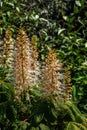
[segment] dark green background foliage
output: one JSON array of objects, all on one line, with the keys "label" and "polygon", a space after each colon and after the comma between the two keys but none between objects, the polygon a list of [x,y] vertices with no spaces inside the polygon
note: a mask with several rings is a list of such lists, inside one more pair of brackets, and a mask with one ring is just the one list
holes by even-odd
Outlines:
[{"label": "dark green background foliage", "polygon": [[[86,0],[64,0],[66,1],[58,0],[44,0],[46,1],[40,0],[19,0],[21,1],[15,0],[11,1],[7,0],[1,0],[0,5],[1,9],[0,10],[0,23],[1,25],[0,30],[2,34],[4,29],[5,30],[10,25],[13,30],[13,31],[19,27],[20,25],[25,26],[27,30],[30,34],[34,33],[38,35],[43,39],[44,38],[46,38],[45,40],[52,40],[58,35],[60,29],[66,29],[65,34],[66,34],[69,32],[77,33],[76,34],[86,38],[87,36],[87,28],[86,30],[87,18],[86,20],[87,15],[86,10],[87,4]],[[47,36],[48,36],[47,39],[46,36]],[[55,42],[53,41],[53,42],[51,41],[53,43]],[[53,35],[53,39],[52,37]]]},{"label": "dark green background foliage", "polygon": [[[87,10],[87,1],[85,0],[19,0],[0,0],[0,38],[3,39],[5,35],[5,31],[6,31],[8,27],[10,27],[12,32],[13,32],[13,37],[16,38],[19,27],[22,26],[24,27],[29,37],[30,37],[34,34],[37,35],[38,39],[37,39],[39,51],[39,55],[40,61],[43,61],[49,49],[51,48],[55,49],[57,54],[59,58],[66,67],[70,68],[71,72],[72,85],[73,91],[73,100],[75,104],[76,104],[83,113],[87,113],[87,99],[86,101],[87,93]],[[29,109],[26,102],[23,103],[23,108],[24,109],[20,110],[20,105],[15,103],[10,100],[11,96],[9,98],[8,94],[13,93],[9,84],[9,79],[7,82],[4,78],[6,73],[7,73],[7,69],[6,71],[2,68],[0,68],[0,99],[0,105],[2,102],[2,96],[4,96],[3,103],[5,102],[10,104],[11,102],[10,108],[13,112],[13,114],[16,108],[18,111],[18,116],[16,122],[12,127],[17,130],[22,128],[20,127],[23,122],[18,123],[18,120],[22,120],[25,115],[29,120],[28,116],[30,115],[26,115],[26,109],[25,108]],[[37,130],[41,129],[42,130],[43,130],[43,127],[48,130],[48,126],[56,129],[56,121],[58,117],[55,117],[55,113],[53,111],[55,110],[49,111],[48,105],[53,105],[48,102],[47,103],[46,109],[51,113],[49,113],[52,118],[54,122],[52,120],[53,125],[48,123],[51,122],[48,118],[48,117],[43,118],[43,113],[45,113],[46,112],[40,111],[39,115],[37,112],[38,107],[37,105],[35,109],[30,106],[31,110],[30,112],[34,112],[36,116],[32,119],[33,115],[30,116],[31,124],[34,124],[31,122],[36,121]],[[4,123],[7,116],[7,122],[11,121],[9,116],[7,114],[6,116],[6,111],[8,111],[8,107],[6,106],[5,114],[4,118],[0,117],[0,123],[2,119]],[[35,102],[42,107],[44,103],[40,101],[41,104],[38,104],[38,96],[34,95],[30,97],[37,97],[37,100],[33,98],[32,99],[32,103]],[[30,127],[32,126],[30,124],[24,123],[24,128],[21,129],[25,129],[29,127],[33,130],[35,126]],[[74,124],[69,124],[67,128],[68,129],[72,126],[76,125]],[[40,120],[39,124],[37,123],[35,118],[39,118],[37,120]],[[16,104],[15,109],[13,109],[13,104]],[[3,89],[5,88],[6,89],[2,91],[2,86],[4,86]],[[70,107],[69,105],[68,108],[72,111]],[[16,113],[13,120],[15,120]],[[24,111],[23,115],[20,114]],[[54,110],[54,106],[50,106],[53,108]],[[9,92],[7,95],[7,91],[9,91]],[[37,113],[38,115],[40,117],[37,117]],[[5,123],[0,124],[2,125]],[[0,108],[1,110],[1,105]],[[54,111],[57,112],[59,111]],[[63,129],[62,127],[61,130]]]}]

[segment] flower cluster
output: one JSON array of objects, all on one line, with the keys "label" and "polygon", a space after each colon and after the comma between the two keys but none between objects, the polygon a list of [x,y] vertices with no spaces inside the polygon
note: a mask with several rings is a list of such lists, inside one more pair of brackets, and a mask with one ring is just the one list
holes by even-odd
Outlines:
[{"label": "flower cluster", "polygon": [[[65,69],[65,74],[61,72],[64,71],[63,65],[57,57],[55,50],[49,50],[48,54],[43,62],[41,67],[40,67],[38,50],[37,45],[37,37],[34,35],[32,36],[31,41],[29,39],[24,29],[22,28],[20,28],[17,37],[15,47],[14,44],[14,40],[13,40],[11,31],[8,29],[6,32],[5,39],[4,37],[3,53],[2,57],[3,65],[6,69],[14,71],[13,74],[13,76],[11,74],[10,76],[15,77],[14,78],[15,86],[17,93],[16,92],[18,98],[18,94],[19,96],[21,92],[26,91],[28,87],[32,89],[31,85],[32,86],[37,86],[40,84],[42,85],[44,93],[49,97],[50,96],[54,97],[55,99],[57,98],[63,102],[70,101],[72,100],[72,95],[70,71],[69,69]],[[29,99],[29,95],[25,97],[27,97],[27,99]],[[9,75],[7,75],[8,78]]]},{"label": "flower cluster", "polygon": [[23,90],[29,87],[29,86],[33,86],[37,84],[38,84],[39,78],[38,80],[40,71],[39,69],[38,54],[38,52],[36,40],[36,36],[33,36],[31,40],[31,44],[29,39],[23,28],[20,28],[17,39],[16,47],[17,49],[16,48],[15,62],[14,66],[15,70],[14,69],[15,75],[16,88],[19,88]]},{"label": "flower cluster", "polygon": [[61,73],[62,65],[59,60],[58,60],[56,55],[54,51],[55,50],[50,50],[45,60],[44,64],[42,68],[42,83],[44,90],[46,94],[46,95],[51,96],[52,94],[55,98],[55,96],[59,97],[59,99],[60,99],[64,98],[62,96],[62,91],[64,91],[64,88],[62,86],[62,78],[63,78]]},{"label": "flower cluster", "polygon": [[34,34],[31,39],[31,45],[33,53],[32,54],[32,60],[33,58],[32,65],[32,85],[35,86],[39,84],[39,80],[40,70],[40,65],[38,59],[38,55],[39,57],[38,53],[37,42],[37,38]]},{"label": "flower cluster", "polygon": [[2,63],[3,67],[4,67],[10,72],[7,74],[7,78],[11,78],[11,80],[13,76],[12,72],[13,74],[13,70],[14,58],[14,39],[12,38],[12,34],[10,30],[10,28],[8,28],[6,32],[3,44],[3,48],[2,57]]},{"label": "flower cluster", "polygon": [[16,88],[21,89],[19,90],[24,90],[26,88],[30,85],[30,79],[28,79],[32,76],[30,76],[31,64],[31,60],[32,60],[31,56],[31,52],[29,44],[29,41],[30,43],[29,39],[26,34],[23,28],[20,28],[19,31],[16,44],[16,49],[17,47],[15,57],[14,69],[15,77]]}]

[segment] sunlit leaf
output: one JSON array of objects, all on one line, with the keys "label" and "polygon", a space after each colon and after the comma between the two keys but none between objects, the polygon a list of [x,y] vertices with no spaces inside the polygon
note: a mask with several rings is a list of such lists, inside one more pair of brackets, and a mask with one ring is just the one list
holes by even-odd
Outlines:
[{"label": "sunlit leaf", "polygon": [[81,4],[79,0],[76,0],[75,2],[77,6],[81,7]]}]

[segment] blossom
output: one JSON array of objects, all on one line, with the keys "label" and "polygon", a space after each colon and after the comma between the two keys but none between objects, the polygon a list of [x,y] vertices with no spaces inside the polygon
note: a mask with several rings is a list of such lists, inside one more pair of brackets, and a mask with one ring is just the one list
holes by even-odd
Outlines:
[{"label": "blossom", "polygon": [[20,28],[19,31],[16,44],[16,49],[17,47],[15,57],[14,70],[15,78],[16,88],[18,88],[22,90],[26,89],[26,87],[27,89],[29,85],[30,87],[31,82],[30,84],[30,80],[31,74],[30,76],[31,64],[31,59],[32,61],[31,55],[31,51],[29,43],[30,42],[29,39],[26,34],[23,28]]},{"label": "blossom", "polygon": [[55,96],[53,97],[57,96],[61,101],[63,99],[62,94],[64,90],[64,88],[62,86],[62,81],[61,83],[62,76],[61,71],[62,67],[62,63],[61,65],[59,58],[58,60],[57,57],[54,51],[55,50],[49,50],[49,52],[46,58],[45,59],[42,69],[42,83],[44,91],[45,91],[46,95],[51,96]]},{"label": "blossom", "polygon": [[5,67],[9,72],[6,76],[6,78],[10,78],[13,79],[13,70],[14,56],[14,43],[15,43],[13,38],[12,37],[12,33],[9,27],[6,32],[5,37],[3,42],[3,46],[2,57],[2,63],[3,67]]}]

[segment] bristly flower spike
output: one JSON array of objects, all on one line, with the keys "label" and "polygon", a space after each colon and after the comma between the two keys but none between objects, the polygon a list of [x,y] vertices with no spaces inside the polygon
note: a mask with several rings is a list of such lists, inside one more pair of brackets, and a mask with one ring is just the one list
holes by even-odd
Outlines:
[{"label": "bristly flower spike", "polygon": [[62,96],[62,89],[65,89],[61,87],[61,83],[62,85],[61,80],[61,76],[62,78],[61,74],[62,64],[61,65],[59,58],[58,60],[54,50],[49,50],[47,57],[45,59],[44,66],[43,64],[42,71],[42,82],[43,88],[47,96],[51,96],[58,97],[61,101],[63,97]]},{"label": "bristly flower spike", "polygon": [[16,47],[17,49],[15,59],[14,67],[15,69],[14,68],[15,76],[16,88],[21,89],[22,91],[29,87],[31,84],[30,80],[31,74],[30,76],[31,66],[31,60],[32,62],[31,54],[32,52],[30,48],[30,44],[28,43],[30,43],[29,39],[26,34],[23,28],[20,28],[19,31],[17,39],[17,47]]},{"label": "bristly flower spike", "polygon": [[12,33],[9,27],[6,32],[3,44],[3,50],[2,54],[3,52],[2,59],[3,68],[4,66],[6,70],[7,69],[9,71],[6,78],[8,78],[12,79],[13,77],[13,71],[14,57],[14,44],[15,42],[12,37]]},{"label": "bristly flower spike", "polygon": [[32,66],[32,78],[31,76],[32,80],[32,84],[33,86],[37,86],[39,83],[40,67],[40,66],[38,58],[39,54],[38,53],[37,40],[37,39],[36,35],[33,35],[31,39],[31,45],[33,53],[32,54],[32,64],[31,62]]}]

